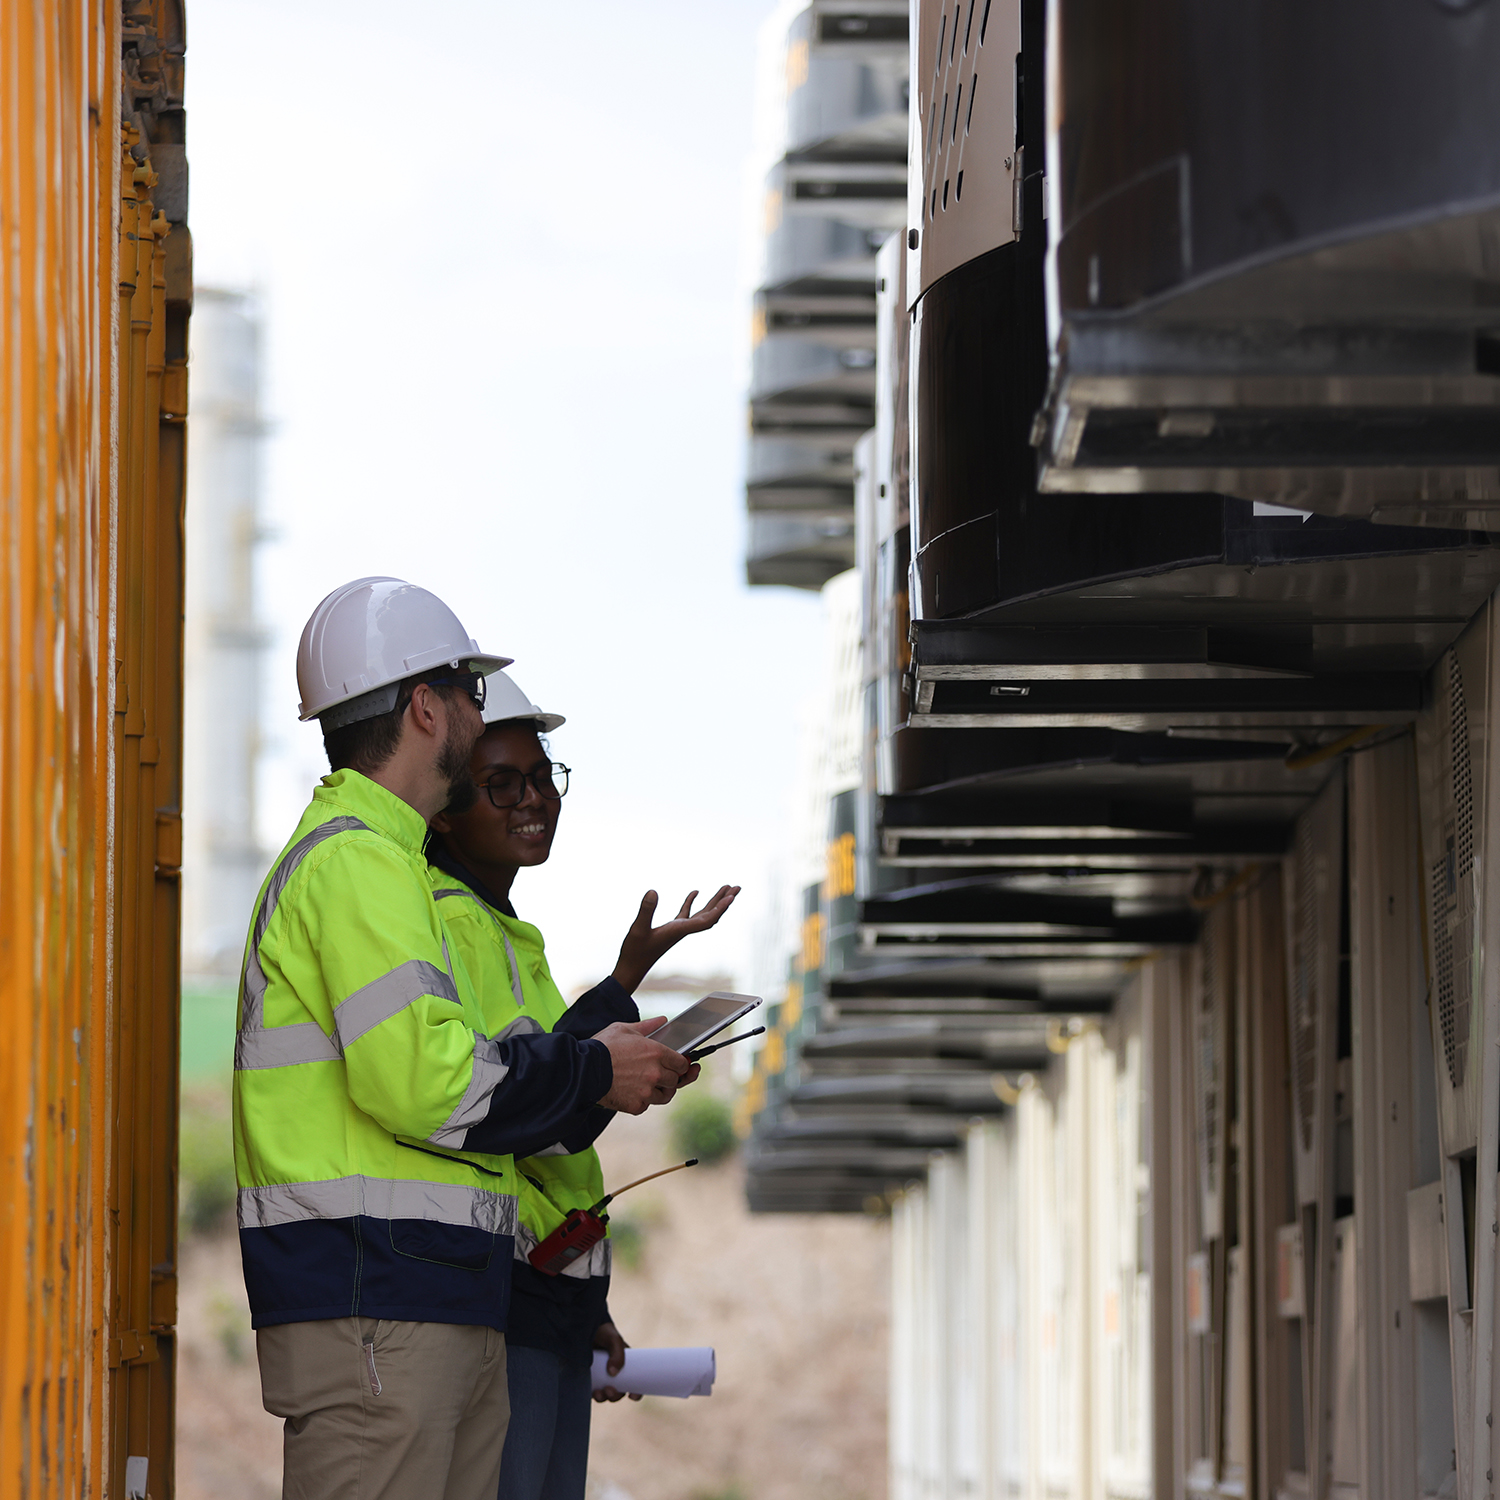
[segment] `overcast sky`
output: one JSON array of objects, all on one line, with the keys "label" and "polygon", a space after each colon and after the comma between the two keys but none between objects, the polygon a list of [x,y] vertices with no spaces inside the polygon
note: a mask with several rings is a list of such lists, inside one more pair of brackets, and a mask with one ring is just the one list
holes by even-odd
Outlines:
[{"label": "overcast sky", "polygon": [[566,5],[467,0],[194,0],[188,61],[191,216],[199,284],[259,289],[267,318],[268,542],[259,552],[263,612],[276,637],[266,670],[264,838],[280,848],[325,766],[316,727],[296,724],[294,652],[303,621],[325,592],[354,576],[390,572],[441,593],[485,649],[515,656],[514,676],[538,703],[569,716],[552,745],[576,771],[552,862],[516,882],[517,909],[543,927],[556,976],[565,988],[607,973],[641,891],[653,884],[667,901],[728,880],[748,889],[719,932],[684,946],[664,967],[749,971],[750,947],[791,802],[799,711],[817,658],[821,615],[816,596],[742,584],[746,185],[755,36],[770,0],[592,0]]}]

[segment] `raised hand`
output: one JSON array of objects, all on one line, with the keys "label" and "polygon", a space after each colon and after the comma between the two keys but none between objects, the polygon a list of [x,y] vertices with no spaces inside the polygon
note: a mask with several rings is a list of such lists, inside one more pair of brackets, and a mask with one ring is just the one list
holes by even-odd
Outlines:
[{"label": "raised hand", "polygon": [[687,936],[713,927],[734,901],[742,888],[725,885],[694,914],[691,909],[698,892],[691,891],[676,916],[656,927],[651,926],[658,902],[657,892],[649,889],[644,895],[638,913],[623,942],[613,976],[628,992],[633,993],[653,966],[674,946]]}]

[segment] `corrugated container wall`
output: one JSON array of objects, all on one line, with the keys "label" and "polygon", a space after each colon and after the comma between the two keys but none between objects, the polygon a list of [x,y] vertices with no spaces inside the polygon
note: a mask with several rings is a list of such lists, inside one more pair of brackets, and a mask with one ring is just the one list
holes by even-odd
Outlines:
[{"label": "corrugated container wall", "polygon": [[176,0],[37,0],[0,10],[0,203],[0,516],[4,529],[0,661],[7,711],[0,723],[0,999],[6,1038],[0,1073],[0,1495],[170,1494],[175,1252],[177,866],[180,859],[181,520],[190,270],[182,99],[183,17]]},{"label": "corrugated container wall", "polygon": [[[829,799],[829,880],[807,905],[827,939],[793,1026],[777,1023],[753,1084],[748,1198],[756,1210],[889,1214],[893,1246],[890,1487],[893,1500],[1493,1500],[1500,1301],[1500,886],[1486,878],[1500,834],[1500,755],[1494,754],[1500,629],[1500,11],[1482,4],[1390,5],[1059,0],[911,0],[906,222],[874,262],[873,376],[852,443],[865,731],[861,785]],[[874,9],[819,0],[817,43],[789,29],[789,78],[833,34],[876,34]],[[788,387],[752,399],[784,425],[814,409]],[[763,343],[812,335],[768,320]]]}]

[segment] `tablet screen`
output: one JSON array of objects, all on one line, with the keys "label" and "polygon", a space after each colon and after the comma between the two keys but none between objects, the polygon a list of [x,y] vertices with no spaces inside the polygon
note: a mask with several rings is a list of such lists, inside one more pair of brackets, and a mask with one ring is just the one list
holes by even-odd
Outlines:
[{"label": "tablet screen", "polygon": [[651,1037],[676,1051],[685,1052],[702,1043],[735,1020],[761,1003],[760,997],[723,992],[713,992],[652,1033]]}]

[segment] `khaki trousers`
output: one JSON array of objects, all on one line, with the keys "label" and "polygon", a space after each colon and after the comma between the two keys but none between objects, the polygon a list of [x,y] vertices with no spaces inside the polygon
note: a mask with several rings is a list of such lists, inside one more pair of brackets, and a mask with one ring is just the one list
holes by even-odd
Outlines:
[{"label": "khaki trousers", "polygon": [[504,1335],[482,1326],[346,1318],[273,1326],[256,1333],[264,1408],[285,1420],[283,1500],[495,1500],[509,1412]]}]

